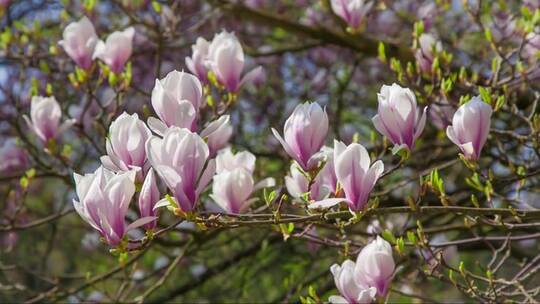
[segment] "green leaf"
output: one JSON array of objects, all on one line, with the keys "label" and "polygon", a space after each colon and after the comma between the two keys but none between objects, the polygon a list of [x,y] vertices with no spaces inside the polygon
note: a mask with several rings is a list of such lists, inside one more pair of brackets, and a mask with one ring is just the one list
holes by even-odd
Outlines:
[{"label": "green leaf", "polygon": [[161,4],[157,1],[152,1],[152,8],[153,8],[155,12],[160,13],[161,11]]},{"label": "green leaf", "polygon": [[506,100],[504,95],[499,95],[501,96],[498,96],[495,107],[495,111],[497,111],[502,108],[503,105],[505,104]]},{"label": "green leaf", "polygon": [[465,180],[466,183],[470,186],[479,191],[483,191],[484,190],[484,186],[483,185],[480,181],[479,176],[477,173],[474,173],[472,177],[467,177]]},{"label": "green leaf", "polygon": [[528,6],[524,5],[521,8],[521,13],[525,19],[530,19],[532,18],[532,14]]},{"label": "green leaf", "polygon": [[488,42],[492,43],[493,41],[492,33],[490,29],[486,27],[485,30],[485,36]]},{"label": "green leaf", "polygon": [[451,268],[448,272],[448,276],[450,281],[455,285],[456,284],[456,280],[454,276],[454,273],[452,269]]},{"label": "green leaf", "polygon": [[393,244],[397,243],[396,242],[396,239],[392,232],[390,230],[386,229],[380,235],[387,241]]},{"label": "green leaf", "polygon": [[415,245],[416,245],[418,241],[416,235],[413,231],[407,231],[407,237],[409,241],[410,242]]},{"label": "green leaf", "polygon": [[464,261],[460,261],[459,268],[460,273],[463,275],[465,275],[465,270]]},{"label": "green leaf", "polygon": [[489,104],[491,104],[492,97],[491,96],[490,88],[483,87],[479,86],[478,89],[481,96],[481,99],[485,102]]},{"label": "green leaf", "polygon": [[403,254],[405,250],[405,246],[404,241],[402,237],[401,237],[396,240],[396,245],[399,253]]},{"label": "green leaf", "polygon": [[417,38],[420,37],[421,34],[424,33],[424,25],[423,21],[418,21],[414,23],[414,31],[415,35]]},{"label": "green leaf", "polygon": [[378,57],[381,62],[386,63],[387,61],[387,59],[385,50],[385,46],[383,42],[379,42],[378,47]]},{"label": "green leaf", "polygon": [[480,208],[480,206],[479,202],[477,198],[473,193],[471,196],[471,201],[473,205],[477,208]]},{"label": "green leaf", "polygon": [[30,94],[31,96],[35,96],[38,95],[38,82],[36,78],[34,77],[32,77],[31,82]]},{"label": "green leaf", "polygon": [[25,176],[22,176],[20,180],[20,184],[24,192],[28,187],[29,183],[29,179]]}]

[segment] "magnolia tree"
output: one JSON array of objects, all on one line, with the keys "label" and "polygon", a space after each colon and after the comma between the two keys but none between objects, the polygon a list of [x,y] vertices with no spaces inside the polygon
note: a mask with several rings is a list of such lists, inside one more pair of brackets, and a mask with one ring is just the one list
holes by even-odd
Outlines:
[{"label": "magnolia tree", "polygon": [[6,302],[300,302],[304,303],[439,302],[535,302],[540,299],[539,268],[540,117],[539,112],[540,3],[536,1],[469,1],[301,0],[261,1],[219,0],[195,1],[7,1],[0,1],[0,185],[1,301]]}]

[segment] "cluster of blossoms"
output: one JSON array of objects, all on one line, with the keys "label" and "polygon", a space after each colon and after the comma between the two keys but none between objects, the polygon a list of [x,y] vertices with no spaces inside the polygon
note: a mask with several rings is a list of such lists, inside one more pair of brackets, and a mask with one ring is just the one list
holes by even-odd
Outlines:
[{"label": "cluster of blossoms", "polygon": [[[106,154],[100,158],[102,164],[95,172],[82,175],[74,174],[78,199],[73,202],[77,213],[96,230],[111,247],[127,247],[126,233],[141,226],[150,231],[158,226],[158,208],[165,206],[188,218],[197,211],[201,195],[207,188],[211,188],[210,198],[227,214],[244,213],[256,199],[253,193],[262,188],[275,186],[274,180],[269,178],[256,182],[254,176],[256,157],[248,151],[234,152],[228,144],[234,132],[230,115],[216,115],[208,124],[201,120],[201,112],[208,106],[205,101],[205,86],[213,85],[235,95],[244,84],[260,81],[264,72],[260,66],[244,74],[245,57],[241,44],[233,33],[222,31],[209,41],[199,37],[192,47],[192,56],[185,59],[186,66],[192,74],[175,70],[156,80],[151,95],[151,104],[156,116],[143,121],[137,114],[122,113],[109,125],[109,135],[106,140]],[[373,161],[364,145],[354,142],[348,145],[335,139],[332,147],[326,146],[329,124],[327,113],[319,104],[306,102],[297,106],[285,123],[282,134],[272,128],[273,133],[287,154],[294,160],[285,179],[286,188],[293,197],[307,201],[310,209],[329,208],[345,201],[349,210],[355,214],[366,209],[372,190],[385,171],[382,160]],[[356,262],[347,260],[341,265],[332,265],[331,270],[341,295],[329,298],[333,303],[366,303],[387,293],[395,268],[391,245],[379,237],[361,251]],[[413,91],[395,84],[383,85],[378,96],[378,110],[372,121],[375,129],[393,144],[393,154],[403,151],[411,154],[426,125],[427,107],[419,108]],[[84,18],[67,26],[60,44],[81,69],[92,69],[94,59],[99,58],[115,73],[121,73],[131,54],[134,28],[112,33],[104,42],[99,40],[91,22]],[[458,108],[446,130],[448,138],[459,147],[466,159],[476,161],[488,137],[492,108],[477,96]],[[61,109],[54,97],[37,97],[32,98],[30,118],[24,117],[32,130],[45,145],[74,123],[72,119],[61,123]],[[355,31],[359,30],[373,3],[360,0],[331,0],[332,9]],[[422,34],[416,55],[421,71],[428,73],[441,46],[432,35]],[[130,203],[135,196],[138,201],[139,217],[127,224]],[[167,194],[159,188],[160,181],[168,188]]]},{"label": "cluster of blossoms", "polygon": [[224,31],[215,35],[211,43],[201,37],[196,40],[196,44],[192,46],[192,56],[185,59],[186,65],[191,72],[195,75],[205,84],[209,84],[209,71],[217,80],[218,84],[222,86],[228,91],[235,94],[240,88],[244,84],[256,81],[263,75],[262,67],[258,66],[248,72],[242,77],[245,61],[244,53],[241,45],[234,34]]},{"label": "cluster of blossoms", "polygon": [[59,43],[80,68],[88,70],[92,67],[92,63],[94,59],[98,58],[108,65],[111,70],[115,73],[121,73],[132,52],[132,43],[135,32],[134,28],[130,27],[122,31],[116,31],[109,35],[105,41],[99,40],[93,25],[85,15],[77,22],[70,23],[65,29],[63,33],[63,39]]},{"label": "cluster of blossoms", "polygon": [[[327,208],[345,201],[352,213],[365,209],[370,193],[383,173],[384,165],[380,159],[372,163],[366,148],[358,143],[352,143],[348,146],[339,141],[334,141],[333,149],[324,145],[328,131],[328,116],[318,103],[306,103],[296,107],[292,114],[285,123],[283,137],[274,128],[272,131],[287,153],[295,162],[290,169],[290,175],[285,178],[287,189],[292,196],[300,198],[307,194],[308,201],[315,201],[309,208]],[[411,90],[394,84],[390,86],[383,85],[378,96],[378,112],[372,119],[375,128],[390,141],[394,144],[394,153],[404,150],[410,152],[425,127],[427,106],[422,111],[418,108],[415,95]],[[448,138],[458,146],[468,160],[477,160],[489,133],[491,106],[483,102],[479,97],[475,97],[460,107],[453,117],[453,124],[447,128]]]},{"label": "cluster of blossoms", "polygon": [[[241,45],[234,35],[225,31],[216,35],[204,55],[195,47],[200,44],[200,38],[194,48],[193,58],[197,62],[190,65],[192,58],[187,58],[188,68],[193,69],[201,79],[191,74],[174,70],[161,79],[157,79],[151,95],[151,103],[157,117],[149,117],[146,124],[137,114],[122,113],[109,125],[109,134],[106,140],[106,154],[101,157],[102,165],[95,172],[83,175],[74,174],[78,199],[73,201],[75,208],[82,218],[98,231],[110,246],[121,247],[127,245],[123,241],[128,231],[142,226],[149,231],[157,226],[157,208],[166,205],[174,209],[175,213],[187,215],[194,212],[201,194],[213,179],[211,198],[227,213],[243,213],[255,199],[251,197],[256,190],[274,185],[273,179],[264,179],[258,183],[254,183],[255,155],[245,151],[234,154],[228,144],[233,131],[229,115],[220,115],[201,129],[199,120],[201,111],[206,105],[201,80],[206,86],[209,74],[216,76],[217,84],[234,94],[244,84],[253,80],[263,70],[259,66],[241,78],[244,61],[244,54]],[[70,24],[64,32],[62,44],[68,53],[82,69],[91,68],[91,58],[99,57],[115,72],[121,71],[131,52],[132,29],[111,34],[106,43],[97,42],[94,28],[87,18],[83,17],[80,21]],[[52,138],[66,127],[58,127],[60,109],[53,96],[51,98],[39,98],[47,103],[45,116],[40,102],[38,111],[32,108],[32,128],[43,140]],[[139,217],[127,225],[130,201],[138,194]],[[166,185],[172,195],[162,199],[157,176]],[[137,186],[142,184],[139,192]],[[205,72],[199,73],[203,67]]]}]

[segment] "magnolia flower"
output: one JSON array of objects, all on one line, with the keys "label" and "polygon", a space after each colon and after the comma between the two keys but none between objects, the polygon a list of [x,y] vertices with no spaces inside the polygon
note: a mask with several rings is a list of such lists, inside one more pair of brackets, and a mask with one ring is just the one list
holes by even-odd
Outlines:
[{"label": "magnolia flower", "polygon": [[325,198],[331,193],[335,194],[336,190],[337,180],[334,167],[333,154],[333,149],[325,146],[321,150],[321,158],[325,162],[324,166],[314,179],[310,189],[308,189],[309,182],[306,176],[301,172],[296,164],[291,164],[289,176],[285,176],[285,184],[289,193],[295,198],[300,198],[309,190],[309,199],[314,200],[321,200]]},{"label": "magnolia flower", "polygon": [[135,187],[134,182],[136,173],[133,171],[123,172],[116,174],[100,166],[94,173],[86,174],[84,176],[74,173],[74,178],[76,186],[76,191],[79,201],[73,200],[75,209],[80,216],[102,235],[108,244],[112,246],[118,246],[126,233],[130,230],[146,224],[154,220],[156,217],[143,217],[126,226],[125,219],[130,202],[135,192]]},{"label": "magnolia flower", "polygon": [[145,144],[147,140],[152,135],[150,131],[143,122],[138,117],[137,113],[130,115],[124,112],[112,122],[109,128],[109,136],[107,137],[106,144],[107,155],[101,157],[103,166],[112,171],[120,171],[139,170],[143,168],[146,162],[146,158]]},{"label": "magnolia flower", "polygon": [[116,31],[108,36],[105,42],[100,40],[97,44],[92,58],[99,58],[109,66],[114,73],[121,73],[125,64],[131,55],[132,51],[132,43],[135,32],[134,27],[130,27],[122,31]]},{"label": "magnolia flower", "polygon": [[89,19],[84,15],[79,21],[70,23],[63,31],[63,40],[59,41],[59,45],[63,47],[65,51],[76,63],[80,67],[84,69],[88,69],[92,66],[92,62],[94,50],[98,41],[98,39],[93,26]]},{"label": "magnolia flower", "polygon": [[366,149],[361,145],[357,143],[353,143],[348,146],[341,142],[335,140],[334,145],[334,163],[337,180],[344,192],[345,198],[331,198],[322,200],[310,205],[309,208],[328,208],[340,202],[345,201],[348,205],[350,210],[354,212],[359,211],[364,209],[368,201],[370,193],[384,170],[384,166],[382,161],[378,160],[370,166],[370,158]]},{"label": "magnolia flower", "polygon": [[284,130],[284,139],[274,128],[272,131],[274,135],[282,145],[289,156],[293,158],[304,171],[308,171],[316,167],[319,159],[313,156],[320,150],[324,143],[328,130],[328,118],[326,112],[316,103],[306,103],[297,106],[285,123]]},{"label": "magnolia flower", "polygon": [[244,66],[244,53],[240,43],[234,34],[223,30],[221,33],[215,35],[208,48],[208,55],[206,65],[215,75],[219,83],[225,87],[228,91],[233,93],[237,92],[242,85],[246,83],[250,83],[258,74],[262,72],[262,67],[256,67],[242,77],[241,76]]},{"label": "magnolia flower", "polygon": [[363,0],[331,0],[331,7],[334,13],[343,19],[347,23],[350,28],[354,30],[358,30],[361,26],[363,21],[370,10],[373,4],[372,2],[368,2]]},{"label": "magnolia flower", "polygon": [[225,146],[228,142],[233,133],[233,129],[230,123],[230,115],[224,115],[212,122],[200,133],[201,137],[206,138],[210,153],[211,156],[214,156],[216,152]]},{"label": "magnolia flower", "polygon": [[231,171],[237,168],[242,168],[246,170],[252,174],[255,168],[256,157],[248,151],[244,151],[238,152],[234,155],[230,147],[228,147],[219,151],[216,158],[216,173],[219,174],[226,171]]},{"label": "magnolia flower", "polygon": [[335,169],[334,160],[334,149],[327,146],[324,146],[321,150],[323,157],[325,163],[323,169],[319,172],[318,177],[320,176],[323,184],[328,190],[331,193],[336,194],[337,190],[337,185],[338,183]]},{"label": "magnolia flower", "polygon": [[60,121],[62,114],[60,107],[54,96],[49,97],[37,96],[33,96],[31,100],[30,117],[24,115],[25,120],[29,126],[43,143],[47,143],[49,140],[54,139],[61,133],[70,127],[75,123],[74,119],[67,120],[60,125]]},{"label": "magnolia flower", "polygon": [[[156,212],[153,208],[160,199],[160,194],[159,190],[157,186],[155,175],[152,167],[147,174],[142,186],[139,196],[138,203],[139,211],[141,217],[156,217]],[[156,227],[156,220],[148,223],[145,226],[146,229],[152,229]]]},{"label": "magnolia flower", "polygon": [[358,284],[354,278],[356,263],[350,260],[345,260],[342,265],[334,264],[331,266],[330,270],[334,277],[335,285],[342,296],[336,296],[334,295],[329,297],[329,302],[338,304],[352,304],[371,303],[377,293],[377,289],[373,287],[368,287],[362,284]]},{"label": "magnolia flower", "polygon": [[202,103],[203,92],[201,83],[196,77],[189,73],[181,72],[175,70],[167,74],[165,78],[161,80],[156,79],[151,99],[153,107],[160,120],[156,119],[152,117],[148,119],[148,126],[155,132],[162,135],[168,127],[175,126],[183,128],[187,128],[194,131],[196,127],[196,120],[197,114]]},{"label": "magnolia flower", "polygon": [[192,57],[186,57],[185,62],[187,67],[193,74],[197,76],[202,83],[207,84],[208,82],[208,71],[205,64],[207,58],[209,46],[209,42],[200,36],[196,41],[195,45],[192,46]]},{"label": "magnolia flower", "polygon": [[394,144],[394,152],[404,148],[412,150],[416,139],[420,136],[425,126],[426,118],[426,112],[427,108],[426,106],[421,114],[417,108],[417,104],[415,96],[411,90],[407,88],[403,88],[394,83],[391,86],[383,85],[381,91],[378,95],[378,114],[371,118],[376,129]]},{"label": "magnolia flower", "polygon": [[229,213],[237,214],[243,212],[257,198],[249,199],[253,192],[262,188],[273,186],[276,182],[271,178],[265,179],[256,184],[252,176],[256,160],[254,155],[247,151],[243,151],[234,155],[231,150],[228,148],[220,151],[216,158],[216,174],[213,179],[213,184],[211,197],[221,208]]},{"label": "magnolia flower", "polygon": [[250,172],[243,168],[239,167],[230,171],[225,171],[214,176],[211,197],[222,209],[230,213],[240,213],[253,201],[249,199],[254,189],[254,181]]},{"label": "magnolia flower", "polygon": [[[205,165],[209,157],[209,150],[207,145],[200,136],[186,129],[177,127],[171,127],[164,132],[163,139],[155,136],[149,138],[146,144],[146,150],[150,163],[171,191],[178,206],[183,212],[188,212],[193,210],[198,200],[199,196],[211,179],[215,169],[215,161],[210,161]],[[155,208],[161,205],[158,203]]]},{"label": "magnolia flower", "polygon": [[287,190],[291,196],[298,199],[303,197],[303,195],[309,191],[309,196],[308,196],[310,200],[319,200],[323,199],[328,192],[323,188],[323,183],[320,175],[317,176],[311,186],[311,189],[309,189],[309,182],[307,178],[299,169],[297,164],[293,163],[290,167],[290,172],[288,176],[285,176],[285,183]]},{"label": "magnolia flower", "polygon": [[459,108],[454,115],[452,121],[452,125],[447,127],[446,132],[449,139],[460,148],[465,157],[470,160],[477,160],[480,156],[481,151],[487,139],[490,127],[490,121],[492,113],[492,109],[490,105],[484,103],[480,97],[476,96]]},{"label": "magnolia flower", "polygon": [[375,287],[379,296],[383,296],[387,293],[393,274],[395,267],[395,263],[393,258],[391,245],[381,237],[377,236],[377,238],[363,248],[358,256],[354,270],[354,277],[357,284],[364,286]]},{"label": "magnolia flower", "polygon": [[421,70],[425,73],[430,73],[432,70],[432,65],[435,57],[435,53],[439,53],[442,49],[442,45],[440,41],[436,40],[434,36],[430,34],[422,33],[419,38],[419,47],[416,51],[415,56],[419,64]]}]

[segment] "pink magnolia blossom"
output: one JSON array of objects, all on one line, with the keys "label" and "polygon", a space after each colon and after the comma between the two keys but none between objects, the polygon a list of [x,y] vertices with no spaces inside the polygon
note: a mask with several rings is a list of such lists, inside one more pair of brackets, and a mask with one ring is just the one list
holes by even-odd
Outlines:
[{"label": "pink magnolia blossom", "polygon": [[31,100],[30,118],[25,115],[24,118],[29,126],[39,138],[45,144],[50,140],[54,139],[65,130],[69,128],[75,123],[75,119],[66,120],[64,123],[60,124],[62,114],[60,106],[54,96],[48,97],[38,96],[34,96]]},{"label": "pink magnolia blossom", "polygon": [[73,203],[76,211],[82,218],[101,234],[107,243],[111,246],[118,246],[128,231],[153,221],[155,217],[143,217],[126,226],[125,218],[132,198],[135,192],[135,187],[134,182],[136,173],[133,171],[123,172],[116,174],[100,166],[94,173],[86,174],[84,176],[74,173],[74,178],[76,186],[76,191],[79,201],[74,200]]},{"label": "pink magnolia blossom", "polygon": [[487,139],[489,133],[491,116],[493,111],[490,105],[482,101],[480,97],[476,96],[459,108],[454,115],[452,121],[452,125],[447,127],[446,132],[449,139],[460,148],[465,157],[470,160],[477,160],[480,156],[481,151]]},{"label": "pink magnolia blossom", "polygon": [[291,164],[289,175],[285,177],[285,183],[288,193],[295,198],[301,198],[303,194],[309,191],[309,199],[317,201],[324,199],[330,194],[335,194],[336,190],[337,180],[334,167],[333,154],[333,149],[326,146],[322,148],[321,154],[323,154],[322,158],[325,162],[323,169],[319,172],[311,186],[311,189],[308,189],[309,182],[306,176],[301,172],[296,164]]},{"label": "pink magnolia blossom", "polygon": [[441,42],[437,40],[432,34],[422,33],[419,38],[419,47],[416,51],[415,55],[416,59],[419,64],[421,70],[425,73],[431,73],[432,69],[432,65],[435,58],[435,53],[442,51],[442,46]]},{"label": "pink magnolia blossom", "polygon": [[305,103],[297,106],[291,115],[286,121],[284,127],[284,139],[274,128],[272,131],[274,135],[282,145],[284,149],[291,158],[293,158],[304,171],[308,171],[316,167],[319,159],[313,156],[320,150],[324,143],[328,130],[328,118],[326,112],[316,103]]},{"label": "pink magnolia blossom", "polygon": [[354,212],[360,211],[364,209],[368,201],[370,193],[384,170],[384,164],[379,160],[374,163],[370,166],[371,161],[367,150],[361,145],[357,143],[353,143],[348,146],[341,142],[335,140],[334,145],[334,162],[336,176],[340,186],[344,192],[344,198],[330,198],[319,201],[309,206],[311,208],[327,208],[335,205],[340,202],[345,201],[348,205],[350,210]]},{"label": "pink magnolia blossom", "polygon": [[59,45],[63,47],[65,51],[76,63],[80,68],[88,70],[92,65],[92,63],[94,50],[99,39],[91,22],[85,15],[79,21],[70,23],[63,31],[63,40],[59,41]]},{"label": "pink magnolia blossom", "polygon": [[198,78],[191,74],[174,70],[166,75],[166,77],[160,80],[156,79],[155,85],[152,92],[151,102],[155,112],[160,120],[152,117],[148,119],[148,126],[155,132],[162,135],[168,127],[175,126],[189,129],[195,132],[197,115],[202,103],[203,93],[202,86]]},{"label": "pink magnolia blossom", "polygon": [[362,284],[358,284],[355,279],[355,273],[356,263],[350,260],[345,260],[341,266],[337,264],[333,264],[330,269],[331,272],[334,277],[335,284],[341,296],[334,295],[329,297],[329,302],[337,304],[356,304],[371,303],[377,293],[377,289],[373,287],[368,287]]},{"label": "pink magnolia blossom", "polygon": [[224,115],[212,122],[200,133],[201,137],[206,138],[210,153],[211,157],[215,156],[216,152],[221,149],[228,144],[229,140],[233,133],[233,129],[230,122],[230,115]]},{"label": "pink magnolia blossom", "polygon": [[359,211],[363,209],[368,201],[370,193],[384,170],[384,165],[380,159],[369,166],[371,162],[368,152],[361,144],[353,143],[346,147],[344,143],[335,141],[334,148],[335,171],[338,181],[344,192],[349,208],[353,211]]},{"label": "pink magnolia blossom", "polygon": [[427,106],[421,113],[417,106],[416,98],[414,94],[410,89],[401,87],[395,83],[390,86],[383,85],[381,91],[378,95],[378,114],[371,118],[376,129],[394,144],[394,151],[403,148],[410,150],[414,147],[415,140],[420,136],[425,126],[426,118],[426,114]]},{"label": "pink magnolia blossom", "polygon": [[118,171],[141,170],[144,166],[147,160],[145,148],[145,144],[148,138],[152,135],[150,131],[143,122],[138,117],[137,113],[130,115],[124,112],[113,121],[109,128],[109,136],[107,137],[106,144],[107,155],[101,157],[102,165],[110,170],[117,172]]},{"label": "pink magnolia blossom", "polygon": [[240,167],[246,170],[251,173],[253,173],[255,168],[256,159],[254,155],[248,151],[244,151],[233,153],[230,146],[219,151],[216,160],[216,173],[219,174],[226,171],[231,171],[235,169]]},{"label": "pink magnolia blossom", "polygon": [[249,199],[254,189],[254,181],[251,173],[243,168],[239,167],[230,171],[225,171],[214,176],[211,197],[221,208],[230,213],[240,213],[253,201]]},{"label": "pink magnolia blossom", "polygon": [[255,156],[246,150],[235,154],[228,148],[221,151],[216,158],[217,175],[214,176],[211,197],[222,209],[229,213],[237,214],[243,212],[256,198],[250,198],[253,192],[262,188],[274,186],[275,182],[272,178],[264,179],[256,184],[252,176],[255,165]]},{"label": "pink magnolia blossom", "polygon": [[188,213],[194,209],[198,200],[200,194],[210,181],[215,170],[215,161],[208,161],[209,155],[209,150],[207,145],[200,136],[184,128],[174,127],[170,127],[165,132],[162,138],[154,136],[149,139],[146,144],[146,150],[150,163],[167,186],[171,190],[175,200],[181,210]]},{"label": "pink magnolia blossom", "polygon": [[347,23],[350,28],[354,30],[358,30],[361,26],[363,21],[373,5],[373,2],[362,0],[331,0],[331,7],[334,13],[343,19]]},{"label": "pink magnolia blossom", "polygon": [[208,70],[205,63],[207,59],[209,46],[210,45],[208,41],[201,37],[198,37],[195,43],[192,47],[192,57],[186,57],[185,62],[187,67],[193,74],[197,76],[200,81],[205,84],[208,84]]},{"label": "pink magnolia blossom", "polygon": [[322,187],[322,182],[321,177],[317,176],[311,186],[311,189],[308,189],[309,185],[309,182],[307,178],[299,169],[297,164],[293,163],[290,167],[290,171],[288,176],[285,176],[285,183],[287,190],[291,196],[298,199],[303,197],[303,195],[309,191],[309,199],[314,200],[320,200],[324,198],[324,193]]},{"label": "pink magnolia blossom", "polygon": [[358,256],[354,270],[354,277],[357,284],[364,286],[375,287],[379,296],[384,296],[387,292],[392,279],[395,267],[395,263],[393,258],[391,245],[379,236],[377,238],[363,248]]},{"label": "pink magnolia blossom", "polygon": [[100,40],[97,44],[92,58],[99,58],[109,66],[114,73],[118,73],[122,72],[126,63],[131,55],[133,39],[135,32],[134,27],[130,27],[122,31],[118,31],[114,32],[108,36],[105,42]]},{"label": "pink magnolia blossom", "polygon": [[[157,215],[154,209],[155,206],[160,199],[160,194],[159,190],[157,186],[154,170],[151,168],[148,172],[145,178],[139,195],[138,204],[139,211],[141,217],[156,217]],[[152,229],[156,227],[157,221],[155,220],[144,225],[146,229]]]},{"label": "pink magnolia blossom", "polygon": [[247,73],[241,78],[244,67],[244,53],[240,43],[234,34],[223,30],[221,33],[215,35],[209,46],[207,61],[206,63],[208,67],[216,76],[219,83],[225,87],[228,91],[233,93],[237,92],[242,85],[252,82],[262,71],[262,67],[258,66]]}]

